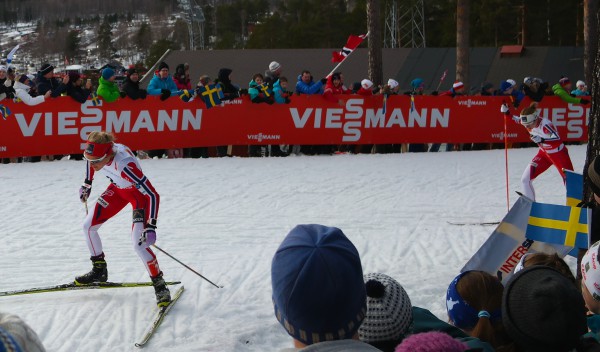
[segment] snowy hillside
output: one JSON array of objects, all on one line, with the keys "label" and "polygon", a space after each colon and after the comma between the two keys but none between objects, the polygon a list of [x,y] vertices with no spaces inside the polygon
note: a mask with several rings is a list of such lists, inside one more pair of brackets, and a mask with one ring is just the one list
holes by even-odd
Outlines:
[{"label": "snowy hillside", "polygon": [[[291,346],[292,341],[274,317],[271,299],[270,268],[271,258],[282,239],[298,223],[317,223],[340,227],[356,246],[362,258],[364,272],[383,272],[397,279],[406,289],[414,305],[426,307],[445,320],[445,290],[453,277],[493,230],[493,226],[452,226],[447,221],[499,221],[507,211],[504,150],[489,151],[265,158],[142,160],[142,166],[161,196],[157,244],[224,288],[215,288],[161,253],[156,253],[167,280],[182,280],[186,290],[145,351],[272,351]],[[81,229],[85,211],[76,194],[84,177],[84,162],[65,161],[0,165],[1,223],[0,267],[2,271],[1,291],[69,282],[77,275],[90,270],[89,255]],[[0,298],[0,311],[18,314],[38,332],[48,351],[131,351],[151,319],[155,306],[153,288],[74,291]],[[100,229],[111,281],[135,281],[148,279],[142,264],[133,251],[129,239],[131,213],[129,206]],[[534,182],[540,202],[564,204],[565,194],[563,185],[556,169],[551,169]],[[537,150],[531,148],[509,150],[510,198],[513,203],[520,188],[520,175]],[[576,170],[581,172],[585,159],[586,145],[568,147]],[[91,194],[94,200],[107,184],[107,180],[96,180]]]}]

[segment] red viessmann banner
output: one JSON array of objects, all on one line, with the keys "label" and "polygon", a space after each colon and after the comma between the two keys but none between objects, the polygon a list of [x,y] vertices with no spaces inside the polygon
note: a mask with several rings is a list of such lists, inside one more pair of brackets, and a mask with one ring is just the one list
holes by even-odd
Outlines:
[{"label": "red viessmann banner", "polygon": [[[0,157],[7,157],[81,153],[89,131],[100,130],[114,132],[118,141],[135,149],[158,149],[226,145],[271,144],[370,144],[409,143],[502,143],[504,139],[504,116],[499,112],[503,97],[466,96],[453,98],[446,96],[415,96],[413,111],[409,96],[393,96],[388,98],[384,109],[382,96],[364,97],[356,95],[342,95],[342,104],[330,102],[319,96],[293,95],[290,104],[254,104],[246,97],[227,102],[224,106],[207,109],[202,101],[196,100],[186,103],[174,96],[162,102],[156,97],[135,101],[125,98],[113,103],[101,102],[96,107],[91,100],[81,105],[69,97],[58,97],[36,106],[30,106],[5,100],[0,103],[10,109],[12,115],[0,120]],[[586,141],[589,107],[567,104],[557,97],[548,96],[539,105],[541,115],[552,119],[564,141]],[[525,142],[530,140],[524,127],[508,119],[508,142]],[[531,103],[526,99],[519,108],[527,107]],[[520,109],[512,112],[517,116]]]}]

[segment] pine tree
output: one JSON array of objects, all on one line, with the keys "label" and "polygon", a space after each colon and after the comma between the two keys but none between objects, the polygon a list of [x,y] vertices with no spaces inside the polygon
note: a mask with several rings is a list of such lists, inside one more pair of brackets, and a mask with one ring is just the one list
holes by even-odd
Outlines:
[{"label": "pine tree", "polygon": [[111,27],[108,16],[105,16],[98,30],[97,37],[99,56],[104,59],[110,60],[114,50],[112,42],[112,34]]}]

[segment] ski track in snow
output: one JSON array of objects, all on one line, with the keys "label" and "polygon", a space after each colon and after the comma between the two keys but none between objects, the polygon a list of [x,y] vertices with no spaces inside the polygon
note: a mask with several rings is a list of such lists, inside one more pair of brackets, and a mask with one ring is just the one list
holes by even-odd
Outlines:
[{"label": "ski track in snow", "polygon": [[[274,317],[271,299],[270,269],[271,259],[280,242],[293,226],[300,223],[317,223],[340,227],[355,245],[361,255],[364,273],[383,272],[397,279],[407,291],[414,305],[429,309],[441,319],[445,319],[445,292],[448,284],[493,230],[495,226],[451,226],[448,221],[472,222],[501,220],[507,210],[506,198],[504,150],[489,151],[265,158],[141,160],[142,167],[161,196],[157,245],[224,288],[216,288],[155,249],[161,267],[168,281],[180,280],[187,288],[144,351],[275,351],[292,345],[292,341]],[[0,165],[1,223],[0,267],[2,271],[1,291],[66,283],[90,269],[89,254],[81,230],[86,210],[78,198],[78,189],[84,177],[84,161],[62,161]],[[156,308],[152,287],[60,292],[0,298],[0,310],[19,315],[37,331],[48,351],[135,351],[134,345],[150,323]],[[100,229],[111,281],[149,281],[147,275],[130,242],[131,207],[127,207]],[[552,168],[534,181],[539,202],[564,204],[565,192],[558,172]],[[527,148],[509,150],[510,202],[516,201],[522,171],[538,149]],[[569,149],[576,171],[581,172],[585,159],[586,145],[571,145]],[[109,182],[99,177],[94,183],[89,209]]]}]

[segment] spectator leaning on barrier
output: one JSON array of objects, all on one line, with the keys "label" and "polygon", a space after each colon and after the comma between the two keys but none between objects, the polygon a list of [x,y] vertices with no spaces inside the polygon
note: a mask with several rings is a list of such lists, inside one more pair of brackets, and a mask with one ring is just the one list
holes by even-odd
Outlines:
[{"label": "spectator leaning on barrier", "polygon": [[31,88],[32,83],[28,76],[22,73],[17,79],[14,86],[16,99],[17,98],[25,104],[31,106],[40,104],[44,102],[51,97],[52,92],[49,90],[43,95],[39,95],[35,97],[32,97],[29,92]]},{"label": "spectator leaning on barrier", "polygon": [[87,100],[91,93],[90,88],[91,90],[92,85],[91,81],[87,81],[84,88],[83,84],[83,80],[79,73],[74,72],[69,74],[69,81],[67,84],[66,94],[78,102],[84,104]]},{"label": "spectator leaning on barrier", "polygon": [[101,76],[99,79],[99,85],[97,89],[97,94],[105,101],[110,103],[116,101],[120,97],[120,93],[119,88],[115,82],[115,72],[111,67],[107,67],[102,70]]},{"label": "spectator leaning on barrier", "polygon": [[38,71],[35,83],[38,94],[45,95],[47,91],[51,91],[51,97],[57,97],[66,92],[66,85],[69,80],[69,75],[64,76],[62,80],[60,80],[54,77],[54,67],[48,63],[44,63],[41,67],[40,71]]},{"label": "spectator leaning on barrier", "polygon": [[568,77],[564,76],[560,78],[559,83],[555,84],[552,88],[553,93],[564,101],[568,103],[575,104],[583,104],[585,105],[590,103],[590,100],[583,98],[570,96],[569,92],[572,87],[572,85]]},{"label": "spectator leaning on barrier", "polygon": [[121,88],[122,90],[121,97],[128,97],[133,100],[141,99],[145,99],[147,95],[147,90],[139,88],[139,74],[136,68],[129,68],[126,72],[126,78]]},{"label": "spectator leaning on barrier", "polygon": [[584,81],[580,80],[579,79],[576,83],[576,89],[575,89],[571,91],[571,95],[576,96],[588,96],[590,95],[587,89],[587,86]]},{"label": "spectator leaning on barrier", "polygon": [[327,81],[327,78],[323,78],[320,80],[315,82],[312,75],[310,71],[304,69],[301,74],[298,76],[295,90],[297,94],[322,94],[323,88]]},{"label": "spectator leaning on barrier", "polygon": [[548,83],[539,78],[533,77],[525,77],[523,83],[522,90],[525,95],[529,97],[532,101],[540,102],[546,94],[546,90],[548,89],[549,85]]},{"label": "spectator leaning on barrier", "polygon": [[158,67],[158,71],[151,80],[148,86],[147,91],[149,95],[161,96],[160,97],[161,100],[166,100],[171,96],[180,94],[178,89],[175,83],[172,78],[169,74],[169,66],[165,62],[161,62]]}]

